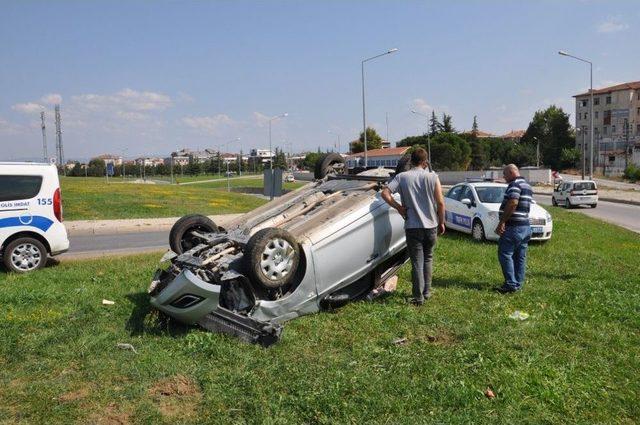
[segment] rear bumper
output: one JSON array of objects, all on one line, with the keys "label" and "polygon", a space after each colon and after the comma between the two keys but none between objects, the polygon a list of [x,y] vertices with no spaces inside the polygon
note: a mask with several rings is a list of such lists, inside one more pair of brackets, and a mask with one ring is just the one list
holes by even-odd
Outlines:
[{"label": "rear bumper", "polygon": [[577,195],[575,196],[571,196],[568,198],[571,205],[587,205],[596,204],[598,201],[598,196],[596,195],[589,195],[583,196]]}]

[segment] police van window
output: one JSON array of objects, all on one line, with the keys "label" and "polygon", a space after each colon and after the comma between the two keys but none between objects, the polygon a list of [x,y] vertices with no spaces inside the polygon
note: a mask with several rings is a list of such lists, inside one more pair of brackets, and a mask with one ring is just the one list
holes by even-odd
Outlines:
[{"label": "police van window", "polygon": [[585,190],[595,190],[595,184],[592,182],[579,182],[574,184],[574,190],[578,191]]},{"label": "police van window", "polygon": [[42,176],[17,176],[5,175],[0,177],[0,202],[9,201],[29,199],[34,197],[39,193],[42,183]]},{"label": "police van window", "polygon": [[460,200],[465,199],[469,199],[473,204],[475,201],[474,197],[472,191],[472,190],[469,186],[465,186],[459,198]]}]

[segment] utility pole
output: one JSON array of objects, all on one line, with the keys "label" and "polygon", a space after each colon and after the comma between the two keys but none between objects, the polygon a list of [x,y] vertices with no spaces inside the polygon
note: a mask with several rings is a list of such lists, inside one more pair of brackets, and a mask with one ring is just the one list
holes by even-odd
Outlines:
[{"label": "utility pole", "polygon": [[66,168],[64,165],[64,154],[62,138],[61,123],[60,106],[58,103],[55,107],[55,114],[56,136],[56,152],[58,163],[62,167],[64,176],[66,174]]},{"label": "utility pole", "polygon": [[43,162],[48,163],[47,143],[46,138],[45,114],[43,110],[41,113],[41,125],[43,141]]},{"label": "utility pole", "polygon": [[386,141],[389,145],[389,147],[391,147],[389,139],[389,127],[388,112],[387,112],[385,117],[386,121]]}]

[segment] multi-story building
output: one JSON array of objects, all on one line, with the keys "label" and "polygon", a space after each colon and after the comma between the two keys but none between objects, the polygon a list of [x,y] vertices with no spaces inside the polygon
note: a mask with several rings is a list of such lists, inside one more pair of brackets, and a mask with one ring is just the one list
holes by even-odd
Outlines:
[{"label": "multi-story building", "polygon": [[251,149],[250,153],[250,157],[249,159],[253,162],[255,162],[268,163],[274,155],[274,153],[268,149]]},{"label": "multi-story building", "polygon": [[[640,164],[640,81],[635,81],[593,90],[593,119],[594,131],[593,156],[594,168],[599,168],[605,175],[618,175],[623,173],[625,167],[631,163]],[[576,102],[576,127],[577,131],[576,148],[585,151],[586,163],[590,162],[592,146],[590,135],[590,92],[574,95]]]}]

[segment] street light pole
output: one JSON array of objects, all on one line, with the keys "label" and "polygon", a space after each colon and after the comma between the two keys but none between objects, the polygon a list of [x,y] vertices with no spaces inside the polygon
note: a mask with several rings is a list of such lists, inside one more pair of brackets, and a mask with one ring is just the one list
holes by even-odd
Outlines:
[{"label": "street light pole", "polygon": [[572,55],[566,52],[561,50],[558,54],[576,59],[585,63],[588,63],[590,68],[590,91],[589,89],[590,97],[589,105],[590,125],[590,136],[589,140],[590,146],[590,167],[589,169],[590,179],[594,178],[593,177],[593,166],[594,144],[594,137],[593,96],[593,65],[591,61]]},{"label": "street light pole", "polygon": [[[225,160],[226,164],[226,168],[227,186],[228,192],[230,192],[230,184],[229,165],[229,160]],[[236,138],[225,143],[225,151],[228,150],[228,145],[233,142],[238,141],[240,140],[239,136],[238,138]]]},{"label": "street light pole", "polygon": [[428,120],[426,121],[427,127],[426,135],[427,137],[428,158],[429,166],[430,170],[433,170],[431,159],[431,149],[429,131],[429,116],[426,114],[421,113],[415,110],[411,110],[412,113],[426,118]]},{"label": "street light pole", "polygon": [[280,118],[288,117],[288,113],[283,113],[283,114],[275,116],[269,119],[269,144],[270,166],[270,174],[271,178],[270,191],[270,200],[274,199],[273,198],[273,191],[274,187],[273,176],[273,162],[274,158],[272,150],[272,122]]},{"label": "street light pole", "polygon": [[367,145],[366,122],[366,115],[365,92],[365,78],[364,67],[365,63],[372,60],[398,51],[398,48],[393,48],[384,53],[364,59],[361,63],[362,90],[362,101],[363,123],[364,152],[364,167],[367,168],[368,164],[368,155],[367,153],[368,149]]}]

